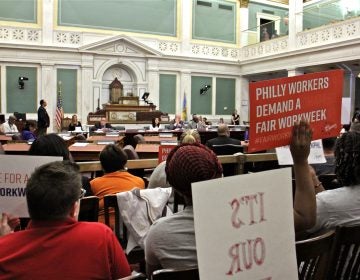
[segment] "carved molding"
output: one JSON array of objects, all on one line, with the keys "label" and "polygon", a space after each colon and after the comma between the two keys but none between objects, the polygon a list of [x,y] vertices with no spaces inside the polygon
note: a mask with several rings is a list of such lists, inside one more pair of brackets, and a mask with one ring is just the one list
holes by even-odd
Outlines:
[{"label": "carved molding", "polygon": [[20,43],[41,43],[41,29],[28,28],[18,27],[11,27],[1,26],[0,29],[0,42],[2,41],[7,42],[5,41]]}]

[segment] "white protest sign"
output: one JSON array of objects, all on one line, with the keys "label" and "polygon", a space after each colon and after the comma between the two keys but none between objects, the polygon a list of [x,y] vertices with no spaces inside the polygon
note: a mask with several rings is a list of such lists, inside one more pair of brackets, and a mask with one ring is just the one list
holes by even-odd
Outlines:
[{"label": "white protest sign", "polygon": [[297,279],[297,267],[295,249],[295,239],[293,215],[291,168],[283,168],[259,173],[233,176],[207,181],[192,183],[192,189],[196,243],[200,279],[213,280],[254,279],[258,280],[269,279]]},{"label": "white protest sign", "polygon": [[25,189],[27,182],[35,168],[49,162],[58,161],[62,161],[63,157],[34,156],[12,155],[0,155],[0,213],[4,212],[21,217],[29,217],[25,194]]},{"label": "white protest sign", "polygon": [[[308,160],[309,164],[314,164],[325,163],[326,161],[325,155],[324,155],[322,143],[321,139],[317,140],[315,140],[311,142],[310,149],[310,153],[308,157]],[[293,160],[291,155],[290,148],[289,146],[282,146],[284,147],[280,147],[276,148],[276,152],[279,165],[293,165]]]}]

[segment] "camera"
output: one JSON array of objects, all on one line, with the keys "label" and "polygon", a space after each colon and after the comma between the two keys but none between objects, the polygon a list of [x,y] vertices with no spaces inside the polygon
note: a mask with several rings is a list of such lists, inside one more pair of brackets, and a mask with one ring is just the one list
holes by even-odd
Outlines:
[{"label": "camera", "polygon": [[20,76],[18,79],[18,85],[19,89],[24,89],[25,84],[24,81],[30,80],[26,77]]}]

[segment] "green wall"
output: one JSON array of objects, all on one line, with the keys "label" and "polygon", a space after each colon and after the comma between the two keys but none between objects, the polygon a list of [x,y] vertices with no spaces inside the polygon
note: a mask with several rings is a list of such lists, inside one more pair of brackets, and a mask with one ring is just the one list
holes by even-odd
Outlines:
[{"label": "green wall", "polygon": [[211,114],[212,112],[212,87],[209,89],[206,94],[202,95],[200,95],[200,89],[204,87],[206,85],[210,85],[212,86],[212,78],[210,77],[192,76],[191,79],[191,114]]},{"label": "green wall", "polygon": [[0,0],[0,20],[5,21],[12,21],[32,23],[37,23],[37,0]]},{"label": "green wall", "polygon": [[170,74],[160,74],[160,84],[159,88],[160,88],[159,96],[160,102],[159,107],[160,111],[172,114],[175,114],[176,110],[176,75]]},{"label": "green wall", "polygon": [[[235,79],[227,78],[217,78],[216,81],[216,114],[219,115],[227,115],[225,114],[231,115],[233,112],[235,108]],[[224,107],[228,107],[225,111]]]},{"label": "green wall", "polygon": [[61,94],[63,103],[63,107],[64,113],[77,113],[77,70],[75,69],[57,69],[57,91],[59,87],[59,83],[61,80]]},{"label": "green wall", "polygon": [[58,25],[63,26],[75,26],[80,27],[113,30],[119,30],[131,32],[137,32],[154,34],[168,36],[176,36],[176,30],[177,0],[130,0],[106,0],[91,1],[79,0],[58,0]]},{"label": "green wall", "polygon": [[[35,113],[37,110],[37,68],[31,67],[20,67],[6,66],[6,94],[7,102],[6,111],[9,113],[17,112],[22,113]],[[24,89],[19,89],[18,81],[20,76],[28,78],[30,80],[24,81]]]},{"label": "green wall", "polygon": [[227,1],[215,0],[193,0],[193,32],[192,37],[196,39],[213,41],[217,41],[236,44],[236,3]]}]

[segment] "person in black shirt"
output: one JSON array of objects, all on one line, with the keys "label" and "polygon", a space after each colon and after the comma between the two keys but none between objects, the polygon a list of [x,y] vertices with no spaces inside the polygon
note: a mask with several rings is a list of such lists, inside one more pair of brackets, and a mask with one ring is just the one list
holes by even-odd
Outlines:
[{"label": "person in black shirt", "polygon": [[47,106],[47,102],[46,101],[42,99],[40,102],[40,106],[38,109],[38,114],[37,131],[37,135],[40,136],[44,135],[48,132],[47,131],[48,126],[49,128],[50,122],[49,116],[45,108]]}]

